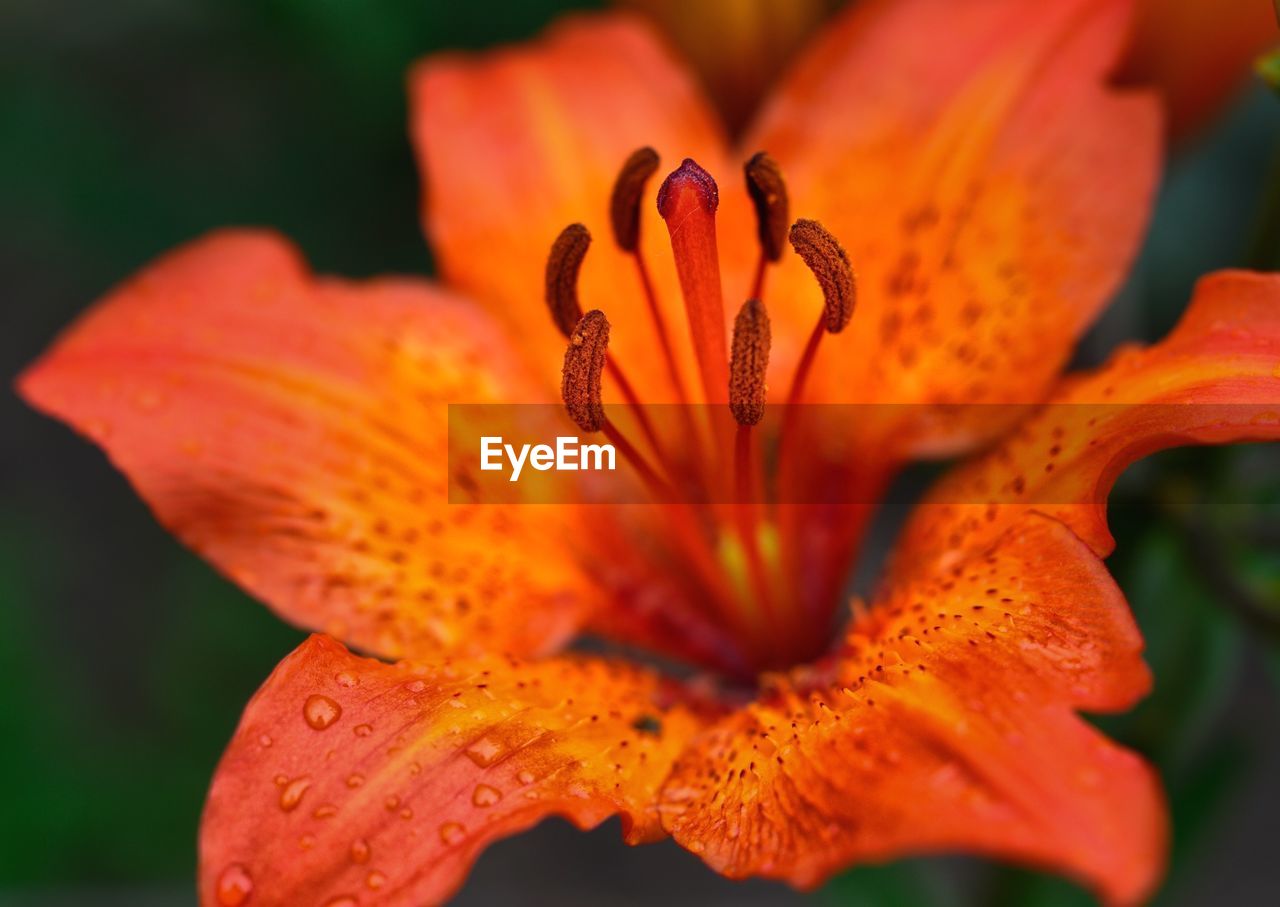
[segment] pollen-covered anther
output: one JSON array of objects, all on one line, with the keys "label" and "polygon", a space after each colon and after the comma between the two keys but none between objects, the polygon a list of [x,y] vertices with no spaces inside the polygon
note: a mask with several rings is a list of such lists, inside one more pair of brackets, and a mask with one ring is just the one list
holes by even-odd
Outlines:
[{"label": "pollen-covered anther", "polygon": [[762,151],[752,156],[744,166],[746,187],[756,212],[758,238],[765,257],[770,261],[778,261],[783,253],[789,224],[789,200],[785,183],[780,167],[770,155]]},{"label": "pollen-covered anther", "polygon": [[792,225],[789,237],[792,246],[811,271],[819,284],[824,297],[824,318],[826,330],[831,333],[838,333],[850,322],[856,301],[856,281],[847,254],[836,238],[817,221],[801,218]]},{"label": "pollen-covered anther", "polygon": [[610,219],[616,243],[623,251],[632,252],[638,247],[640,234],[640,207],[647,183],[659,166],[660,158],[653,148],[646,146],[635,150],[623,164],[614,183],[610,201]]},{"label": "pollen-covered anther", "polygon": [[605,418],[602,400],[602,375],[606,362],[610,324],[601,310],[592,310],[583,315],[570,334],[562,371],[562,397],[570,418],[585,432],[597,432],[604,426]]},{"label": "pollen-covered anther", "polygon": [[735,319],[733,332],[730,365],[729,406],[736,421],[742,426],[753,426],[763,419],[767,390],[765,382],[771,343],[770,321],[764,305],[758,299],[749,299],[740,309]]},{"label": "pollen-covered anther", "polygon": [[586,227],[578,222],[564,228],[555,241],[548,256],[545,274],[545,300],[553,320],[557,327],[566,338],[570,336],[583,317],[577,289],[580,269],[591,242],[591,236]]}]

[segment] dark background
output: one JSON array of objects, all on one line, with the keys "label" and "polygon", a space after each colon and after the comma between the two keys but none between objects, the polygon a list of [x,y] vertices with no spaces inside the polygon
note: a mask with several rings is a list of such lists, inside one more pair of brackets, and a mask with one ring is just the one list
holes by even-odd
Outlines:
[{"label": "dark background", "polygon": [[[9,382],[81,308],[154,256],[219,224],[270,224],[296,239],[318,270],[355,275],[432,268],[417,226],[417,182],[406,138],[402,71],[419,54],[446,47],[478,47],[529,36],[566,5],[549,0],[491,3],[366,0],[6,0],[0,4],[0,374]],[[0,403],[0,905],[191,905],[197,816],[212,769],[250,694],[301,637],[170,540],[98,451],[4,393]],[[1280,903],[1280,728],[1280,472],[1275,451],[1254,447],[1164,454],[1126,474],[1111,504],[1119,551],[1110,561],[1147,632],[1157,691],[1132,714],[1100,723],[1161,765],[1176,817],[1174,867],[1161,904]],[[1273,223],[1280,144],[1280,101],[1255,86],[1206,134],[1182,148],[1169,170],[1149,242],[1130,286],[1082,347],[1081,361],[1094,363],[1121,338],[1155,339],[1177,318],[1197,274],[1224,265],[1277,266]],[[799,903],[801,897],[772,884],[737,885],[719,879],[672,845],[624,849],[614,823],[588,836],[555,822],[489,851],[464,892],[462,903]],[[1089,902],[1071,886],[1032,874],[961,860],[924,860],[853,871],[816,897],[829,903],[871,905],[1057,905]]]}]

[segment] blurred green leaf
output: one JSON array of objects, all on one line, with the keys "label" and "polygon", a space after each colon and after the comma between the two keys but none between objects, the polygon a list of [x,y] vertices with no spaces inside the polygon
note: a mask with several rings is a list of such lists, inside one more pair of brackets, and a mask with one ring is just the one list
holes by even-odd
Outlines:
[{"label": "blurred green leaf", "polygon": [[964,902],[941,862],[936,860],[918,859],[898,861],[890,864],[860,866],[840,875],[822,890],[822,900],[841,907],[954,907]]}]

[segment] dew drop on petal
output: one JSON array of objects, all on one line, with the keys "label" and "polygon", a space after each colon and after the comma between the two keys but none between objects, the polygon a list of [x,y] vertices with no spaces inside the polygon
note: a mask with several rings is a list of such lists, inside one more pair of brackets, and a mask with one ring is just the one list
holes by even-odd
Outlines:
[{"label": "dew drop on petal", "polygon": [[334,816],[338,811],[336,806],[332,804],[322,804],[313,811],[313,818],[320,819],[325,819]]},{"label": "dew drop on petal", "polygon": [[311,779],[307,776],[302,776],[287,783],[280,792],[279,807],[286,812],[294,810],[300,803],[304,795],[311,785]]},{"label": "dew drop on petal", "polygon": [[354,773],[345,780],[348,787],[353,789],[362,786],[364,783],[365,779],[363,775],[358,773]]},{"label": "dew drop on petal", "polygon": [[405,807],[407,808],[402,809],[399,814],[402,819],[406,821],[412,819],[414,814],[411,808]]},{"label": "dew drop on petal", "polygon": [[522,784],[530,784],[534,782],[535,778],[534,774],[527,770],[521,770],[517,776],[517,780]]},{"label": "dew drop on petal", "polygon": [[352,843],[350,847],[350,857],[353,863],[364,864],[369,860],[371,853],[371,848],[368,842],[362,838],[357,838]]},{"label": "dew drop on petal", "polygon": [[386,883],[386,876],[381,872],[374,870],[367,875],[365,881],[366,886],[372,890],[380,889]]},{"label": "dew drop on petal", "polygon": [[384,804],[387,810],[393,811],[399,807],[400,803],[400,798],[395,795],[390,795],[385,799]]},{"label": "dew drop on petal", "polygon": [[354,730],[355,735],[359,737],[368,737],[372,732],[372,727],[368,724],[360,724],[355,727]]},{"label": "dew drop on petal", "polygon": [[272,737],[267,734],[262,734],[259,738],[258,742],[261,747],[266,748],[270,747],[272,745],[273,741]]},{"label": "dew drop on petal", "polygon": [[406,689],[413,693],[423,693],[426,689],[426,683],[421,680],[415,680],[406,684]]},{"label": "dew drop on petal", "polygon": [[243,864],[233,863],[226,867],[219,877],[216,890],[217,901],[220,907],[239,907],[248,903],[253,887],[252,880]]},{"label": "dew drop on petal", "polygon": [[324,903],[324,907],[359,907],[359,902],[355,897],[348,895],[339,895]]},{"label": "dew drop on petal", "polygon": [[316,842],[315,836],[310,834],[305,834],[299,838],[298,844],[301,849],[308,850],[314,846]]},{"label": "dew drop on petal", "polygon": [[465,828],[462,824],[455,822],[446,822],[439,827],[439,835],[443,843],[447,845],[456,843],[464,837],[465,833]]},{"label": "dew drop on petal", "polygon": [[307,699],[304,705],[303,714],[308,725],[315,730],[325,730],[336,722],[342,714],[342,710],[338,703],[326,696],[318,694],[314,694]]},{"label": "dew drop on petal", "polygon": [[502,753],[502,746],[495,741],[483,738],[474,743],[465,751],[468,758],[479,767],[484,768],[493,764]]},{"label": "dew drop on petal", "polygon": [[478,807],[490,807],[497,803],[502,797],[501,792],[496,788],[486,784],[478,784],[474,790],[472,800],[473,804]]},{"label": "dew drop on petal", "polygon": [[346,672],[341,672],[335,675],[335,681],[339,687],[350,688],[356,686],[358,682],[354,676]]}]

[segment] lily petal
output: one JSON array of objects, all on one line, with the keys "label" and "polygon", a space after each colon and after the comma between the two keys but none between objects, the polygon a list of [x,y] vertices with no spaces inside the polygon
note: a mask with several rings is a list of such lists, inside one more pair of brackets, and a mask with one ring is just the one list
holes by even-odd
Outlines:
[{"label": "lily petal", "polygon": [[992,451],[958,467],[929,492],[909,521],[895,555],[890,581],[917,572],[947,567],[971,550],[983,546],[1029,510],[1047,513],[1067,524],[1102,557],[1114,548],[1106,522],[1106,498],[1117,476],[1134,461],[1163,449],[1194,444],[1217,444],[1280,439],[1280,275],[1226,270],[1201,279],[1181,323],[1165,340],[1147,349],[1127,348],[1096,372],[1067,379],[1046,406]]},{"label": "lily petal", "polygon": [[620,813],[627,842],[641,843],[663,835],[654,808],[658,788],[676,755],[701,721],[674,701],[676,691],[645,670],[590,658],[527,663],[502,658],[450,661],[430,666],[390,665],[355,657],[329,638],[313,636],[283,661],[249,705],[215,777],[202,820],[200,868],[201,902],[213,905],[378,904],[387,907],[440,903],[454,892],[481,851],[493,841],[528,828],[550,815],[563,816],[584,830]]},{"label": "lily petal", "polygon": [[1151,83],[1157,86],[1165,103],[1169,131],[1174,138],[1185,138],[1210,121],[1245,83],[1255,57],[1280,41],[1275,6],[1263,0],[1223,3],[1208,0],[1140,0],[1133,36],[1118,74],[1122,80],[1136,84]]},{"label": "lily petal", "polygon": [[832,675],[786,677],[746,710],[727,717],[681,758],[663,792],[663,821],[677,840],[728,876],[766,875],[808,888],[854,862],[885,860],[910,853],[959,851],[1034,863],[1081,879],[1110,903],[1135,903],[1152,890],[1163,863],[1166,816],[1155,775],[1138,756],[1115,745],[1075,714],[1075,709],[1123,709],[1146,690],[1150,680],[1139,656],[1141,641],[1126,604],[1099,559],[1060,523],[1032,515],[950,573],[900,586],[856,622]]},{"label": "lily petal", "polygon": [[450,506],[446,496],[448,434],[445,402],[529,399],[528,382],[515,371],[499,328],[465,302],[424,281],[387,279],[355,283],[311,276],[293,247],[271,234],[227,231],[209,236],[163,258],[114,292],[75,325],[18,382],[25,399],[94,439],[127,476],[166,527],[232,579],[296,624],[328,631],[364,648],[395,656],[487,647],[492,650],[545,651],[563,640],[579,623],[590,592],[550,528],[566,508]]},{"label": "lily petal", "polygon": [[[1111,88],[1107,78],[1125,34],[1132,0],[977,0],[960,4],[939,0],[874,1],[852,5],[805,54],[764,111],[746,146],[768,149],[787,173],[792,209],[819,220],[845,245],[859,278],[859,307],[836,355],[820,355],[810,395],[828,401],[904,403],[1037,401],[1065,364],[1076,339],[1109,300],[1138,248],[1159,172],[1160,124],[1154,95]],[[821,306],[812,281],[793,257],[787,257],[770,292],[775,320],[803,318],[810,326]],[[919,452],[943,453],[991,434],[993,425],[954,426],[948,436],[917,440]]]},{"label": "lily petal", "polygon": [[641,11],[654,20],[694,66],[727,124],[736,130],[741,127],[791,58],[821,26],[840,0],[790,0],[786,4],[765,0],[701,0],[693,4],[676,0],[616,0],[616,5]]},{"label": "lily petal", "polygon": [[[423,175],[423,221],[446,280],[486,304],[508,324],[547,381],[557,380],[566,340],[555,328],[541,300],[547,254],[560,231],[571,223],[584,223],[595,240],[580,273],[583,308],[603,308],[611,322],[610,356],[625,364],[634,385],[646,391],[668,389],[650,315],[633,262],[613,243],[608,214],[612,185],[625,159],[637,148],[651,145],[672,169],[687,155],[714,169],[725,155],[725,143],[712,112],[692,79],[638,18],[600,15],[566,19],[533,43],[470,57],[453,54],[427,58],[410,75],[412,135]],[[687,379],[694,374],[675,275],[664,230],[648,200],[642,207],[642,243]],[[658,393],[645,393],[648,400],[665,399]]]}]

